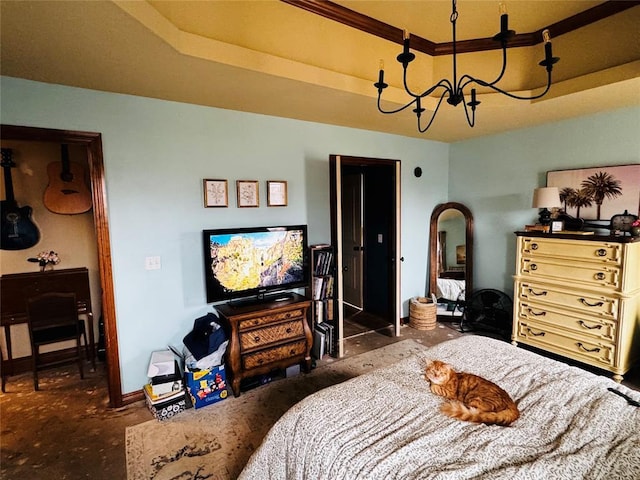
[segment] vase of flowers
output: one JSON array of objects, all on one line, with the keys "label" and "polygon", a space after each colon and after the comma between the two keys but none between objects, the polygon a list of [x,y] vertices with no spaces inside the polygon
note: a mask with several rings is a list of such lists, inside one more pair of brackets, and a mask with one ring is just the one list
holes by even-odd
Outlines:
[{"label": "vase of flowers", "polygon": [[58,264],[60,261],[58,254],[52,250],[50,251],[45,251],[41,252],[35,257],[26,259],[30,262],[38,263],[40,267],[40,271],[43,272],[48,268],[52,270],[54,265]]},{"label": "vase of flowers", "polygon": [[640,219],[637,219],[632,223],[630,231],[631,235],[635,237],[639,237],[640,235]]}]

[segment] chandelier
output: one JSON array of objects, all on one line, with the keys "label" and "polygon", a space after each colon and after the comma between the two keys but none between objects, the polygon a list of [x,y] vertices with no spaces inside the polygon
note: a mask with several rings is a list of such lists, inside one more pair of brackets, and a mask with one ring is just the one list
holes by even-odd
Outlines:
[{"label": "chandelier", "polygon": [[[397,61],[403,65],[403,82],[405,91],[412,99],[406,104],[398,109],[386,111],[381,106],[381,98],[383,90],[389,86],[384,81],[384,63],[380,60],[379,80],[374,85],[378,91],[377,107],[382,114],[394,114],[402,111],[414,105],[413,111],[417,118],[417,126],[420,133],[426,132],[432,124],[443,100],[447,97],[447,103],[453,106],[463,104],[468,125],[473,128],[475,121],[475,114],[476,108],[481,102],[476,99],[476,88],[470,88],[470,93],[465,93],[465,89],[474,85],[485,87],[511,98],[522,100],[534,100],[542,97],[550,90],[553,65],[559,61],[559,57],[553,57],[549,31],[545,29],[542,33],[545,49],[545,59],[538,63],[547,70],[547,85],[542,93],[528,97],[516,95],[506,91],[496,86],[503,76],[506,70],[507,57],[506,52],[508,40],[515,35],[514,31],[508,29],[508,16],[504,4],[500,4],[501,18],[501,31],[492,38],[501,44],[503,61],[501,70],[497,78],[490,82],[465,74],[458,79],[457,64],[456,23],[458,16],[456,5],[456,0],[452,0],[452,13],[450,19],[453,35],[453,81],[443,79],[420,94],[412,92],[407,83],[407,66],[415,59],[415,55],[410,52],[410,36],[405,29],[403,37],[403,52],[397,56]],[[441,91],[437,105],[426,126],[422,127],[421,116],[427,110],[421,106],[421,99],[437,91]],[[469,101],[465,102],[468,97]]]}]

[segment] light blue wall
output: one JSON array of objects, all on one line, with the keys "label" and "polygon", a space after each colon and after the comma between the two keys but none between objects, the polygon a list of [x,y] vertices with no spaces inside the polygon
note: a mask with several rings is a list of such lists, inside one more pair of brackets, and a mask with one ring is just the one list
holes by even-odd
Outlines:
[{"label": "light blue wall", "polygon": [[515,239],[514,232],[537,220],[537,210],[531,208],[533,189],[546,185],[546,171],[600,166],[635,164],[640,163],[640,108],[633,107],[478,139],[452,144],[450,152],[449,201],[458,201],[470,207],[475,219],[474,288],[496,288],[513,294],[512,276],[515,272]]},{"label": "light blue wall", "polygon": [[[102,133],[115,288],[123,393],[139,390],[145,381],[149,352],[173,344],[179,345],[196,317],[206,312],[200,234],[203,228],[291,223],[308,223],[311,243],[329,242],[328,157],[332,154],[398,159],[402,161],[402,282],[403,316],[408,314],[407,300],[426,291],[429,216],[435,204],[454,200],[470,206],[475,218],[475,288],[496,288],[512,293],[511,276],[514,272],[515,244],[513,232],[536,220],[537,212],[530,207],[533,188],[545,185],[547,170],[640,163],[640,108],[636,107],[448,145],[443,143],[252,114],[53,85],[1,77],[0,121],[5,124],[98,132]],[[229,209],[202,208],[202,178],[228,178],[231,188]],[[236,209],[233,185],[238,178],[260,180],[260,209]],[[290,205],[285,208],[266,208],[265,180],[288,180]],[[144,271],[145,256],[161,255],[162,267],[160,271]],[[413,168],[420,165],[425,173],[419,179],[413,176]]]},{"label": "light blue wall", "polygon": [[[1,120],[3,124],[97,132],[102,133],[123,393],[139,390],[146,381],[146,370],[150,352],[170,344],[179,345],[197,317],[206,313],[200,232],[203,228],[302,223],[309,224],[310,243],[329,242],[329,154],[336,154],[395,159],[402,161],[402,288],[404,315],[408,314],[408,299],[425,293],[429,217],[436,204],[447,200],[449,146],[442,143],[319,124],[137,97],[60,86],[1,77]],[[203,209],[202,178],[229,179],[230,188],[230,207],[225,209]],[[235,182],[238,178],[260,180],[260,208],[239,209],[235,207]],[[266,208],[265,181],[270,179],[289,181],[289,206],[282,208]],[[144,270],[145,256],[161,256],[162,269],[153,271]],[[421,178],[414,178],[413,169],[420,165],[425,173]]]}]

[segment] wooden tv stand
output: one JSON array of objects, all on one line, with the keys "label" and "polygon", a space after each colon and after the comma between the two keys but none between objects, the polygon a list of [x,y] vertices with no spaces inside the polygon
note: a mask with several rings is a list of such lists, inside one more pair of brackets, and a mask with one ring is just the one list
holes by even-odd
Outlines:
[{"label": "wooden tv stand", "polygon": [[226,363],[228,378],[235,396],[240,396],[240,381],[245,378],[267,373],[278,368],[284,368],[299,363],[305,372],[309,372],[311,365],[312,334],[309,326],[307,313],[311,303],[309,299],[297,294],[291,294],[288,299],[277,301],[267,301],[258,304],[234,306],[230,304],[216,306],[223,324],[229,333],[230,339],[226,354]]}]

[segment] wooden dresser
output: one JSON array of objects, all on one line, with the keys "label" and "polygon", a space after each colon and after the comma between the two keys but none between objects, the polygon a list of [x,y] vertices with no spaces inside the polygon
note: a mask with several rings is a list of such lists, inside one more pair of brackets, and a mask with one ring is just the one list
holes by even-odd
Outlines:
[{"label": "wooden dresser", "polygon": [[240,395],[240,383],[243,378],[269,373],[270,371],[300,363],[305,372],[309,371],[311,364],[310,352],[312,344],[312,335],[308,321],[308,310],[312,301],[297,294],[291,294],[291,298],[280,301],[267,302],[248,306],[234,306],[227,304],[216,306],[224,326],[229,333],[230,339],[226,354],[226,368],[229,375],[233,392],[236,397]]},{"label": "wooden dresser", "polygon": [[546,234],[535,232],[517,232],[517,255],[514,294],[514,317],[512,338],[514,346],[519,342],[613,372],[615,381],[620,382],[640,354],[640,239],[628,237],[564,234]]}]

